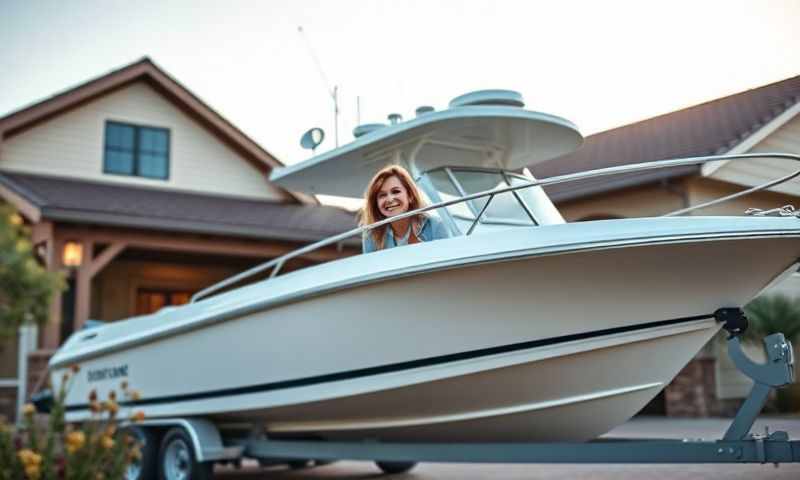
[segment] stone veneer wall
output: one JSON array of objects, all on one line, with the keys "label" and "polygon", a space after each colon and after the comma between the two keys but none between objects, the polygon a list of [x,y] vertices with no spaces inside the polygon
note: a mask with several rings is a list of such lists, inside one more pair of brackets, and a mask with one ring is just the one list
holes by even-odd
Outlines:
[{"label": "stone veneer wall", "polygon": [[16,417],[16,388],[5,388],[0,388],[0,417],[4,417],[9,422],[13,422]]},{"label": "stone veneer wall", "polygon": [[691,360],[665,389],[666,416],[683,417],[704,417],[725,415],[729,407],[720,402],[716,395],[715,370],[715,359],[708,357],[698,357]]}]

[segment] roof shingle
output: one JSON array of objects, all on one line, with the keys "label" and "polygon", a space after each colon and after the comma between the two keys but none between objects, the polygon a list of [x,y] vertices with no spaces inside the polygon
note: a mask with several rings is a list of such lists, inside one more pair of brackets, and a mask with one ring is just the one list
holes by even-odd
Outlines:
[{"label": "roof shingle", "polygon": [[[536,178],[542,178],[600,168],[667,159],[720,154],[726,152],[800,100],[800,75],[788,79],[624,126],[592,135],[586,138],[583,146],[577,152],[530,167]],[[564,201],[626,187],[698,172],[700,167],[691,166],[678,168],[612,176],[549,186],[546,189],[554,201]]]},{"label": "roof shingle", "polygon": [[319,240],[354,228],[356,224],[353,214],[337,207],[274,202],[262,200],[225,197],[179,191],[91,182],[70,179],[4,172],[0,176],[0,182],[26,199],[41,210],[43,218],[59,221],[158,229],[162,230],[250,237],[303,242]]}]

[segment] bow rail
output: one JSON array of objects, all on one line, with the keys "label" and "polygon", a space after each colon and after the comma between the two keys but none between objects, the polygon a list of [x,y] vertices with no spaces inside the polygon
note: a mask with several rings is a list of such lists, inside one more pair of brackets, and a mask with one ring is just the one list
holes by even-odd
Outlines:
[{"label": "bow rail", "polygon": [[[767,158],[790,160],[800,162],[800,155],[784,153],[751,153],[749,154],[719,155],[655,161],[590,170],[582,172],[561,175],[514,185],[482,191],[433,204],[367,225],[361,226],[303,247],[254,267],[201,290],[192,296],[190,302],[193,303],[212,294],[260,273],[272,269],[268,278],[275,277],[287,261],[324,247],[338,243],[371,230],[399,220],[412,217],[422,213],[481,198],[489,197],[465,235],[471,235],[493,198],[498,195],[527,188],[551,185],[606,176],[647,171],[658,169],[702,164],[725,160],[747,160]],[[667,213],[661,216],[675,216],[716,205],[762,190],[781,184],[800,176],[800,168],[790,174],[745,190],[697,205]]]}]

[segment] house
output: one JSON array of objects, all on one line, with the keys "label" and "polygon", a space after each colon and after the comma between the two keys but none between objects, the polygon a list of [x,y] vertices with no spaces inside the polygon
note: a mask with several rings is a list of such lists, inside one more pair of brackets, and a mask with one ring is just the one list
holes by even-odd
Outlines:
[{"label": "house", "polygon": [[[541,178],[599,168],[666,159],[726,154],[781,152],[800,154],[800,75],[778,82],[589,136],[578,152],[530,167],[535,176]],[[546,188],[567,221],[654,216],[697,205],[792,173],[800,167],[792,162],[766,159],[722,162],[598,178],[566,184],[558,184]],[[681,373],[649,407],[651,413],[699,416],[730,414],[748,393],[752,383],[735,369],[726,354],[723,342],[717,341],[709,344]],[[800,182],[793,181],[719,205],[692,212],[693,215],[741,215],[748,207],[767,209],[791,204],[800,208]],[[800,295],[800,275],[796,274],[774,289],[788,295]],[[758,348],[752,348],[752,355],[762,354]]]},{"label": "house", "polygon": [[[268,182],[270,171],[283,165],[274,156],[148,59],[143,59],[0,118],[0,199],[16,208],[30,228],[36,251],[47,269],[66,273],[69,288],[54,299],[47,324],[40,330],[32,360],[32,377],[39,375],[54,349],[89,319],[112,321],[188,302],[193,293],[231,275],[311,243],[355,227],[354,214],[335,207],[320,205],[313,196],[291,192]],[[0,346],[0,413],[12,414],[18,365],[15,341],[7,341]],[[316,251],[289,262],[285,268],[292,269],[356,253],[350,243]]]}]

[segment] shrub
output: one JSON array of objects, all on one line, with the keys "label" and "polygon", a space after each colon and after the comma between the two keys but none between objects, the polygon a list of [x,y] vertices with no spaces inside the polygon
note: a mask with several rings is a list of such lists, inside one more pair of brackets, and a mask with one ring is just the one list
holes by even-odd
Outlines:
[{"label": "shrub", "polygon": [[[17,432],[0,420],[0,480],[110,480],[123,479],[128,465],[140,458],[139,444],[116,426],[120,414],[115,391],[110,392],[108,400],[100,401],[94,391],[90,394],[89,403],[94,419],[81,425],[67,424],[64,419],[66,394],[71,383],[70,373],[65,373],[59,391],[53,400],[53,405],[46,424],[37,422],[34,405],[28,404],[23,409],[24,419],[22,427]],[[122,384],[123,394],[127,396],[139,395],[128,390],[127,385]],[[131,422],[140,421],[143,416],[140,412],[131,416]],[[71,371],[74,376],[79,370],[76,365]]]},{"label": "shrub", "polygon": [[36,260],[29,237],[29,233],[20,216],[7,206],[0,204],[0,337],[12,335],[21,324],[28,323],[44,324],[48,315],[50,302],[57,291],[63,290],[65,284],[61,274],[47,271]]},{"label": "shrub", "polygon": [[759,296],[744,307],[744,311],[749,322],[749,326],[743,339],[753,342],[760,342],[765,336],[779,332],[784,334],[787,340],[794,341],[800,338],[800,302],[797,298],[793,298],[780,294]]}]

